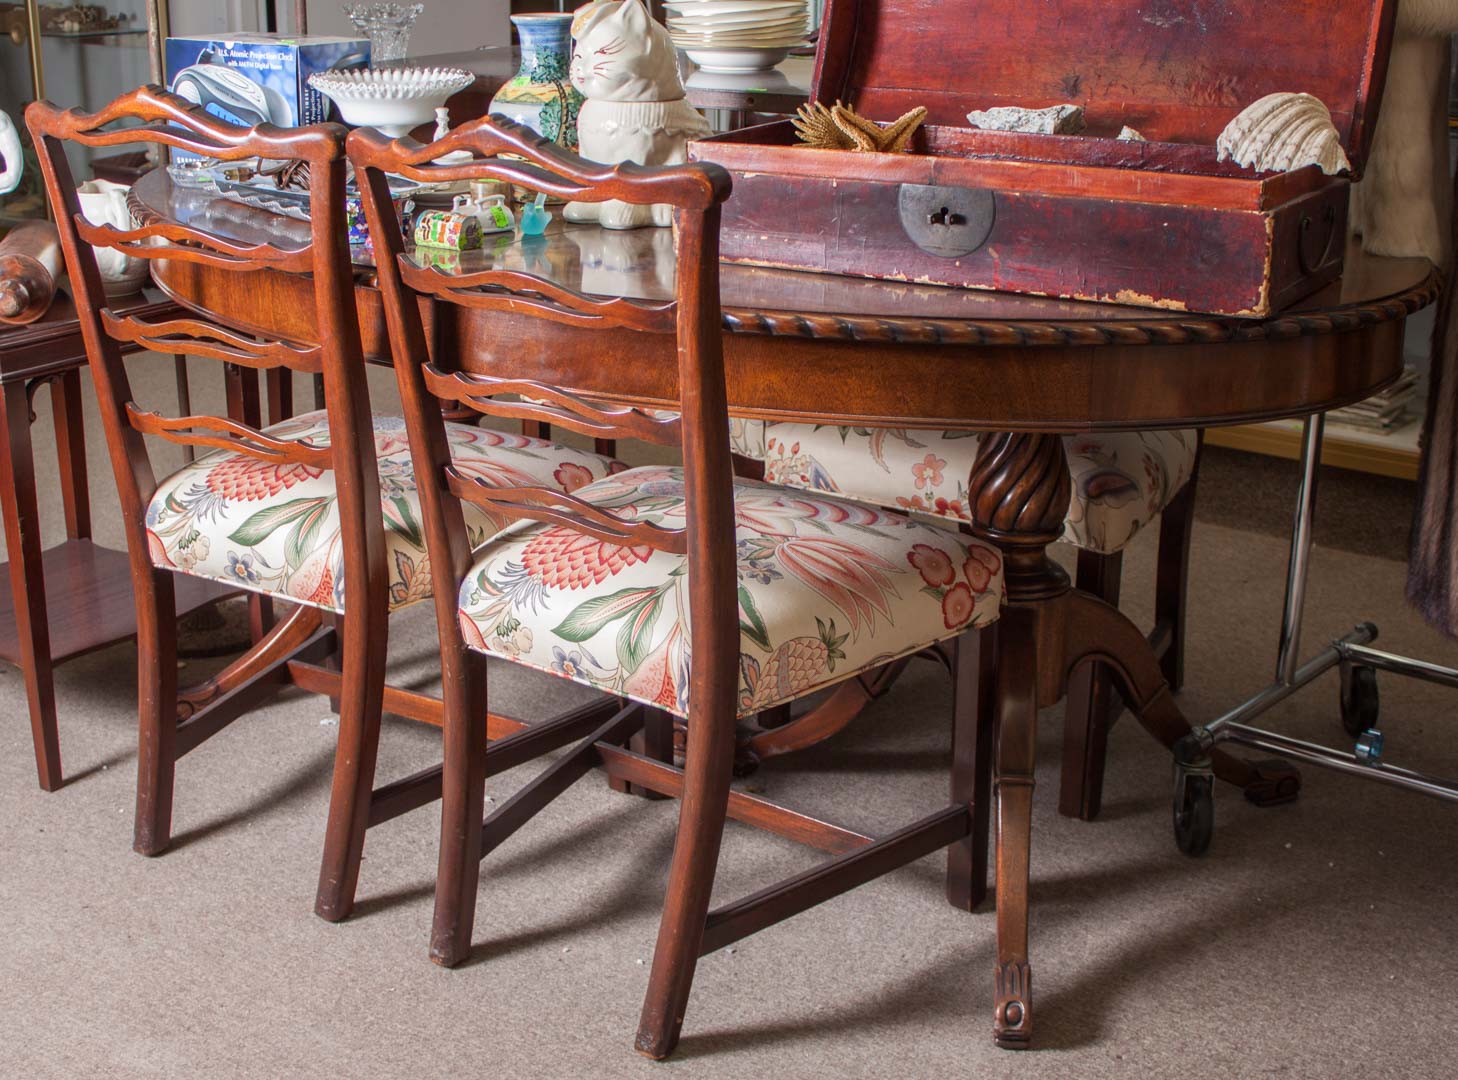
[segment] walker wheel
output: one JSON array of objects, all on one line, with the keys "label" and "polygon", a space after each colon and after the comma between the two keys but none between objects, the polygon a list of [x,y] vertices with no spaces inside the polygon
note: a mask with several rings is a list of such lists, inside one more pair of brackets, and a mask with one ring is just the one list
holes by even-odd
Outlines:
[{"label": "walker wheel", "polygon": [[1342,724],[1346,732],[1354,739],[1359,738],[1365,731],[1377,728],[1379,721],[1379,694],[1375,668],[1359,665],[1343,665],[1340,703]]},{"label": "walker wheel", "polygon": [[1175,841],[1181,852],[1195,857],[1205,854],[1209,847],[1213,834],[1214,816],[1212,778],[1207,774],[1186,774],[1183,778],[1183,789],[1174,808],[1173,820]]}]

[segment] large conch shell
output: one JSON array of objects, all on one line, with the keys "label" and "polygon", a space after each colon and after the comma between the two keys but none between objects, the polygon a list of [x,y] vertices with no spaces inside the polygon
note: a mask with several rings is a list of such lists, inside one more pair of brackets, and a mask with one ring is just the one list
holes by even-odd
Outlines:
[{"label": "large conch shell", "polygon": [[1351,167],[1328,109],[1320,100],[1310,94],[1282,92],[1265,96],[1246,108],[1229,123],[1216,142],[1218,161],[1233,159],[1237,164],[1261,171],[1286,172],[1314,164],[1331,176]]}]

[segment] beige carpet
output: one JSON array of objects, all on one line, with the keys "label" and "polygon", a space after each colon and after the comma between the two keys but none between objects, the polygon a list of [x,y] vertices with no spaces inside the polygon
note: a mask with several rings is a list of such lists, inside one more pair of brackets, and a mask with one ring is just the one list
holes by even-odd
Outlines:
[{"label": "beige carpet", "polygon": [[[939,859],[931,858],[702,961],[679,1055],[664,1067],[637,1058],[631,1046],[672,836],[675,807],[614,794],[590,777],[485,863],[475,961],[450,973],[427,962],[436,816],[424,809],[370,833],[357,917],[333,927],[310,914],[335,729],[323,702],[296,695],[237,724],[179,766],[175,849],[152,861],[130,852],[134,767],[134,653],[123,645],[67,665],[57,677],[68,787],[51,796],[36,789],[20,677],[0,672],[0,1078],[569,1077],[1449,1077],[1458,1069],[1458,860],[1453,807],[1313,770],[1299,804],[1262,812],[1222,787],[1213,850],[1203,861],[1179,856],[1170,839],[1168,757],[1127,719],[1114,733],[1103,820],[1087,825],[1055,814],[1060,715],[1043,716],[1033,875],[1036,1050],[1017,1055],[990,1043],[994,914],[959,914],[942,901]],[[907,821],[945,798],[947,681],[933,667],[919,667],[841,739],[765,769],[747,783],[778,799],[872,830]],[[1196,533],[1188,712],[1207,719],[1262,686],[1271,672],[1285,542],[1207,522]],[[1400,563],[1322,547],[1314,561],[1308,640],[1315,643],[1370,615],[1382,623],[1384,644],[1452,663],[1458,652],[1402,608]],[[1382,684],[1392,757],[1458,775],[1454,695],[1390,678]],[[731,826],[717,892],[729,899],[815,858],[790,844]],[[498,668],[492,702],[502,710],[545,716],[579,691],[558,681]],[[1313,738],[1338,738],[1334,676],[1268,716],[1280,729]],[[417,609],[392,625],[396,677],[428,682],[433,645],[428,613]],[[379,775],[393,778],[438,758],[432,730],[388,724]],[[1141,537],[1127,559],[1129,610],[1147,616],[1153,537]],[[116,538],[112,493],[94,440],[98,534]],[[499,800],[518,779],[491,786]],[[148,384],[170,385],[165,367]]]}]

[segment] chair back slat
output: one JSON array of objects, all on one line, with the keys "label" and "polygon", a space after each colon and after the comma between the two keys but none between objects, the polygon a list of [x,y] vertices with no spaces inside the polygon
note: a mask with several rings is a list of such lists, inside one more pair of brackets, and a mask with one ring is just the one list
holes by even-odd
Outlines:
[{"label": "chair back slat", "polygon": [[602,326],[671,334],[675,328],[675,306],[674,302],[646,303],[620,298],[594,298],[527,273],[509,270],[490,270],[467,274],[454,274],[435,266],[423,267],[416,265],[407,256],[400,259],[400,273],[406,284],[419,292],[434,295],[471,308],[537,315],[555,321],[587,328]]},{"label": "chair back slat", "polygon": [[[156,223],[137,228],[122,230],[108,224],[97,225],[77,214],[74,224],[78,233],[88,244],[116,249],[134,258],[185,261],[228,269],[243,269],[266,267],[294,273],[307,271],[312,261],[308,249],[287,250],[268,244],[240,245],[198,229],[172,222]],[[169,245],[157,245],[146,242],[158,238],[170,241]]]},{"label": "chair back slat", "polygon": [[113,340],[142,346],[157,352],[203,356],[256,369],[269,369],[282,366],[304,374],[322,374],[322,349],[317,346],[301,347],[280,341],[258,342],[211,323],[196,319],[178,319],[150,322],[135,316],[119,316],[109,310],[103,310],[101,314],[104,330]]},{"label": "chair back slat", "polygon": [[[262,461],[278,464],[297,464],[322,469],[332,468],[333,457],[329,446],[315,444],[307,440],[281,440],[258,431],[248,425],[215,416],[195,415],[172,418],[128,404],[127,415],[131,426],[143,434],[155,435],[167,441],[182,444],[202,445],[238,452]],[[197,431],[221,434],[197,434]]]},{"label": "chair back slat", "polygon": [[456,497],[472,503],[499,517],[536,520],[565,526],[611,544],[630,546],[643,546],[680,555],[687,553],[687,539],[685,529],[665,528],[650,522],[628,522],[577,497],[558,491],[532,486],[500,487],[464,473],[453,465],[443,469],[447,488]]},{"label": "chair back slat", "polygon": [[[425,385],[436,397],[504,418],[544,422],[595,438],[613,438],[628,437],[659,445],[677,446],[681,444],[682,423],[676,414],[655,416],[633,408],[599,406],[580,397],[536,381],[475,376],[443,371],[433,363],[423,366]],[[520,401],[500,401],[495,395],[521,396]]]}]

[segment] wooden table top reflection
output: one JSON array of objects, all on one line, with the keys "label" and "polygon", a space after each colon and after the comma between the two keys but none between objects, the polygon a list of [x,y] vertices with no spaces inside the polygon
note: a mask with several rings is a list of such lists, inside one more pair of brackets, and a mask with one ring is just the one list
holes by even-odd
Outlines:
[{"label": "wooden table top reflection", "polygon": [[[1251,320],[724,264],[720,273],[730,405],[738,415],[903,427],[1061,432],[1215,425],[1301,415],[1351,403],[1375,392],[1401,372],[1403,319],[1433,299],[1438,274],[1426,260],[1378,258],[1352,249],[1343,279],[1272,320]],[[585,294],[661,301],[672,296],[674,261],[671,229],[617,231],[553,222],[545,237],[490,236],[483,250],[459,253],[423,248],[411,257],[449,273],[500,267],[524,271]],[[240,327],[308,339],[302,283],[272,271],[256,271],[258,288],[237,289],[235,277],[192,264],[162,262],[153,271],[158,284],[175,299]],[[160,169],[142,178],[133,190],[133,209],[141,218],[182,221],[242,243],[304,246],[307,223],[241,205],[209,191],[179,187]],[[541,335],[540,321],[453,308],[447,333],[468,368],[474,353],[499,364],[509,360],[550,379],[552,351],[563,346]],[[671,341],[659,349],[637,341],[628,358],[618,357],[599,391],[605,395],[656,405],[673,399]],[[356,247],[360,317],[366,350],[387,361],[389,350],[368,252]],[[602,340],[624,331],[591,331]]]}]

